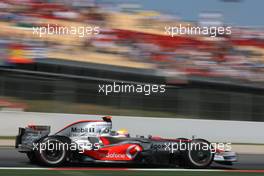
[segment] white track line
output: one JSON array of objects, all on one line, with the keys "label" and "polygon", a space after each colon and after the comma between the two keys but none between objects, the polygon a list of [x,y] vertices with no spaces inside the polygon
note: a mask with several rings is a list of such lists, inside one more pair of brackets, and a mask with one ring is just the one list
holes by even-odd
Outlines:
[{"label": "white track line", "polygon": [[169,172],[224,172],[243,173],[264,173],[264,170],[237,170],[211,169],[180,169],[174,168],[176,169],[160,168],[136,168],[107,168],[87,167],[83,167],[75,168],[77,167],[55,168],[35,167],[0,167],[0,170],[40,170],[59,171],[148,171],[146,172],[150,171]]},{"label": "white track line", "polygon": [[184,171],[199,172],[222,172],[226,170],[221,170],[217,169],[219,170],[207,169],[168,169],[164,168],[163,170],[163,168],[159,169],[145,168],[131,168],[130,170],[130,168],[127,170],[138,171],[182,171],[186,172]]},{"label": "white track line", "polygon": [[[74,168],[54,168],[36,167],[0,167],[0,170],[72,170],[79,170],[77,169],[84,170],[88,170],[86,171],[93,170],[98,170],[98,171],[102,170],[103,171],[105,169],[109,170],[113,169],[113,171],[118,171],[119,169],[117,168],[92,168],[86,167],[76,168],[72,167]],[[121,171],[127,170],[128,171],[175,171],[173,172],[182,171],[200,172],[222,172],[226,170],[222,170],[204,169],[168,169],[164,168],[159,169],[147,168],[123,168],[125,169],[120,168],[120,172]]]}]

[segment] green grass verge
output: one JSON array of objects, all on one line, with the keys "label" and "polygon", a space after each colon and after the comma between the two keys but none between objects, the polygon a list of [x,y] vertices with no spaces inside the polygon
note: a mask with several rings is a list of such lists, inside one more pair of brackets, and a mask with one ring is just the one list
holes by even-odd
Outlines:
[{"label": "green grass verge", "polygon": [[16,136],[0,136],[0,140],[15,140]]},{"label": "green grass verge", "polygon": [[0,175],[24,176],[263,176],[263,173],[238,173],[218,172],[198,172],[200,171],[194,172],[189,172],[191,171],[186,172],[182,171],[178,172],[168,171],[164,172],[164,171],[116,171],[55,171],[41,170],[43,171],[37,170],[0,170]]}]

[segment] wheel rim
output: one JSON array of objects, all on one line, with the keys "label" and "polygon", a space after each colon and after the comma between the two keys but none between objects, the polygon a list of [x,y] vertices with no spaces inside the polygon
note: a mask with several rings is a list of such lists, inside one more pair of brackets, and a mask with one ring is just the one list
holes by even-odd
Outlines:
[{"label": "wheel rim", "polygon": [[[44,143],[46,146],[45,150],[41,150],[40,153],[41,157],[46,163],[51,164],[57,164],[61,162],[65,157],[66,153],[65,149],[62,147],[58,147],[61,143],[62,144],[60,141],[51,139],[46,140]],[[57,147],[54,147],[55,148],[49,147],[52,145]]]},{"label": "wheel rim", "polygon": [[205,150],[203,146],[208,145],[207,143],[195,143],[201,147],[195,148],[193,150],[193,148],[188,151],[189,158],[191,162],[197,166],[202,167],[204,167],[211,163],[212,157],[212,153],[210,149],[211,148],[209,148]]}]

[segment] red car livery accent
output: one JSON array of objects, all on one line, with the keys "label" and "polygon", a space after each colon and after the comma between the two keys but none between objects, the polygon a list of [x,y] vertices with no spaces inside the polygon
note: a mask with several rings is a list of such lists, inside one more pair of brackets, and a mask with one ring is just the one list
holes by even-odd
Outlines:
[{"label": "red car livery accent", "polygon": [[116,145],[107,147],[103,147],[98,150],[88,150],[84,151],[84,154],[97,160],[101,160],[116,161],[129,161],[134,159],[138,153],[142,151],[142,147],[136,144],[124,144],[122,145]]}]

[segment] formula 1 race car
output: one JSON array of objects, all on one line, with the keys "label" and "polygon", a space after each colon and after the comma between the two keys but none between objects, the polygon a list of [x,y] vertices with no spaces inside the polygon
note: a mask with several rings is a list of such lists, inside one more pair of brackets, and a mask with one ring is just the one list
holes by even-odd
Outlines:
[{"label": "formula 1 race car", "polygon": [[203,139],[187,139],[183,138],[173,139],[168,139],[157,137],[147,136],[149,137],[130,137],[129,133],[125,130],[116,131],[112,131],[112,124],[111,117],[107,116],[102,118],[104,120],[95,120],[79,121],[67,126],[53,135],[49,135],[50,131],[50,126],[41,126],[31,125],[25,128],[19,128],[19,133],[16,139],[16,148],[21,152],[26,154],[31,162],[48,166],[63,166],[66,162],[71,163],[75,162],[80,163],[97,163],[101,162],[106,163],[129,163],[153,165],[157,165],[176,166],[190,168],[205,168],[211,165],[213,161],[223,164],[231,164],[237,160],[235,152],[220,150],[214,147],[207,141]]}]

